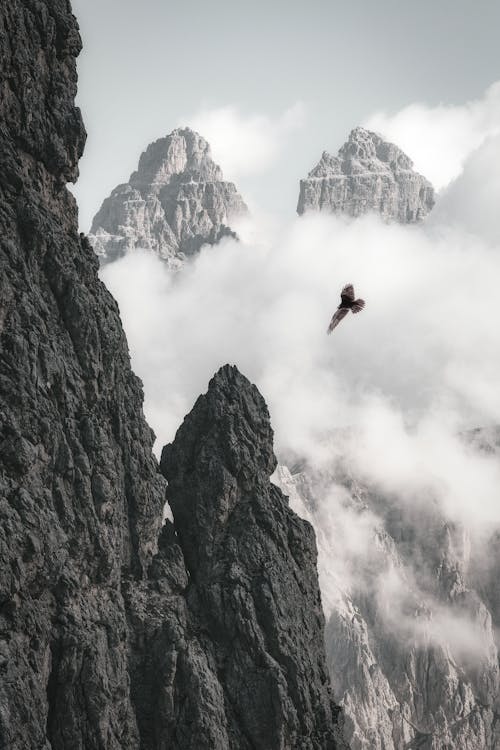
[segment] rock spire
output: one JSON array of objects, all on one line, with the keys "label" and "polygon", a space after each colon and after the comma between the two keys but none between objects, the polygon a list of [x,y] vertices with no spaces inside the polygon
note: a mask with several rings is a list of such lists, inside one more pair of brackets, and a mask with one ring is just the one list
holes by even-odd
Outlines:
[{"label": "rock spire", "polygon": [[213,161],[209,145],[200,135],[189,128],[180,128],[149,145],[140,158],[137,171],[132,174],[128,183],[117,186],[105,200],[94,218],[89,238],[102,263],[112,261],[137,248],[151,250],[175,269],[180,267],[186,258],[195,254],[204,243],[214,244],[225,236],[236,236],[230,225],[232,219],[247,214],[247,207],[233,183],[224,181],[221,169]]},{"label": "rock spire", "polygon": [[348,140],[340,149],[336,157],[325,151],[316,167],[301,181],[297,211],[300,215],[310,210],[323,211],[355,217],[371,212],[379,214],[384,220],[405,223],[417,222],[425,217],[434,206],[434,189],[427,179],[413,170],[413,163],[406,154],[394,144],[385,141],[374,132],[358,127],[351,131]]}]

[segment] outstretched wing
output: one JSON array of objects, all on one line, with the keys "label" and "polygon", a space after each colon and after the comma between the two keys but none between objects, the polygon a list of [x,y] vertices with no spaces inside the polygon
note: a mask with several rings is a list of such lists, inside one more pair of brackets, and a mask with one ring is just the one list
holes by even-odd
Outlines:
[{"label": "outstretched wing", "polygon": [[354,301],[355,297],[354,288],[352,284],[348,284],[342,289],[341,296],[341,300],[342,304],[348,304],[353,301]]},{"label": "outstretched wing", "polygon": [[365,301],[362,299],[359,299],[355,300],[351,308],[353,313],[359,313],[365,306]]},{"label": "outstretched wing", "polygon": [[349,310],[348,308],[338,308],[332,318],[326,333],[330,334],[333,330],[339,323],[347,314]]}]

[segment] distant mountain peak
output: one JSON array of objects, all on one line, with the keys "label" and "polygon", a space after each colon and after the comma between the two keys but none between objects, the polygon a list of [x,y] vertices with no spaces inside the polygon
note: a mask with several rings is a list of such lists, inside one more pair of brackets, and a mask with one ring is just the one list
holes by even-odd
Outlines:
[{"label": "distant mountain peak", "polygon": [[183,174],[187,176],[192,175],[193,181],[202,182],[214,182],[223,181],[223,174],[221,168],[213,161],[210,146],[202,136],[188,127],[175,129],[168,135],[157,140],[150,144],[142,154],[139,161],[138,170],[132,174],[129,182],[134,187],[151,186],[159,189],[170,182],[174,176]]},{"label": "distant mountain peak", "polygon": [[89,238],[102,262],[110,262],[137,248],[151,250],[174,268],[179,267],[187,257],[197,253],[203,244],[214,244],[225,236],[236,236],[229,224],[234,217],[246,214],[248,209],[233,183],[224,181],[222,170],[213,160],[208,142],[194,130],[186,127],[176,129],[166,136],[151,143],[141,155],[137,169],[131,176],[128,183],[118,185],[103,203],[93,222]]},{"label": "distant mountain peak", "polygon": [[348,138],[335,157],[325,150],[319,162],[300,183],[300,190],[297,211],[302,214],[310,210],[325,211],[356,216],[371,212],[378,213],[387,221],[397,221],[401,223],[411,223],[423,219],[434,206],[434,189],[428,180],[413,169],[413,162],[398,146],[385,140],[378,134],[357,126],[350,133]]}]

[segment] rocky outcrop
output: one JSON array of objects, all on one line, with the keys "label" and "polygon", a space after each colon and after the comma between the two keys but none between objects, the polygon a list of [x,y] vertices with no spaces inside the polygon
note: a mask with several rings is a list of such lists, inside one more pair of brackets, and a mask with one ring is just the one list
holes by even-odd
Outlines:
[{"label": "rocky outcrop", "polygon": [[[321,639],[323,623],[314,567],[316,557],[312,530],[293,516],[279,492],[265,479],[273,465],[270,427],[264,404],[250,384],[233,370],[222,370],[185,424],[163,461],[176,522],[161,526],[167,486],[152,455],[153,436],[142,415],[142,385],[132,372],[117,305],[98,278],[98,261],[88,241],[77,232],[77,208],[65,182],[75,179],[86,134],[74,103],[79,33],[67,0],[13,0],[0,6],[1,83],[0,110],[0,455],[0,747],[12,750],[102,750],[178,748],[251,748],[257,733],[266,748],[335,748],[336,710],[330,696]],[[199,515],[190,532],[184,506]],[[203,421],[204,412],[212,416],[211,429]],[[208,528],[198,525],[204,513]]]},{"label": "rocky outcrop", "polygon": [[[334,690],[345,711],[345,736],[353,750],[400,750],[412,747],[434,750],[463,747],[469,750],[494,750],[500,746],[499,706],[500,690],[498,651],[499,606],[498,585],[493,582],[498,573],[498,534],[493,532],[486,548],[471,537],[463,527],[444,518],[436,503],[389,497],[354,480],[339,464],[333,474],[315,472],[308,468],[293,475],[283,466],[273,480],[289,495],[292,507],[315,523],[318,539],[322,594],[327,616],[326,649]],[[348,514],[354,546],[338,555],[334,547],[339,529],[324,523],[325,509],[332,506],[332,493],[342,493],[342,513]],[[491,433],[485,437],[491,450]]]},{"label": "rocky outcrop", "polygon": [[375,133],[358,127],[351,132],[348,140],[339,151],[337,156],[333,156],[325,151],[316,167],[301,181],[297,212],[303,215],[307,210],[323,211],[357,217],[370,212],[378,214],[386,221],[395,221],[406,224],[419,221],[427,215],[434,205],[434,190],[429,181],[413,170],[413,162],[395,145],[385,141]]},{"label": "rocky outcrop", "polygon": [[0,7],[1,88],[0,103],[0,268],[0,747],[14,749],[137,747],[138,734],[128,686],[127,623],[121,588],[122,577],[143,577],[156,550],[166,487],[151,454],[153,436],[142,415],[142,387],[132,371],[116,304],[98,278],[98,262],[87,240],[77,233],[77,206],[64,184],[75,179],[86,135],[74,99],[76,91],[76,56],[81,48],[78,27],[65,0],[13,0]]},{"label": "rocky outcrop", "polygon": [[218,742],[205,747],[232,748],[331,748],[343,746],[336,725],[337,710],[332,701],[324,658],[323,617],[316,571],[316,549],[313,528],[290,510],[285,497],[268,479],[276,466],[268,411],[260,393],[233,367],[226,366],[212,379],[207,394],[200,397],[176,435],[174,443],[163,450],[160,468],[168,480],[168,497],[189,575],[188,608],[198,627],[213,676],[210,682],[223,698],[223,710],[217,724],[220,734]]},{"label": "rocky outcrop", "polygon": [[174,130],[171,134],[152,143],[140,157],[138,170],[132,174],[128,183],[119,185],[103,203],[93,222],[89,238],[102,263],[115,260],[135,248],[151,250],[175,269],[181,266],[185,259],[197,253],[203,244],[214,244],[225,236],[236,236],[229,225],[232,219],[247,213],[247,208],[233,183],[224,181],[221,169],[213,162],[208,143],[197,133],[188,128]]}]

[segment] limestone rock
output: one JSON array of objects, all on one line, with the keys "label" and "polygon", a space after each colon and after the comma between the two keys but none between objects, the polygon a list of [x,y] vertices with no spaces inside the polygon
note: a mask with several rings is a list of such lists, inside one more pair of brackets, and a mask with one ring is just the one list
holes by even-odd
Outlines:
[{"label": "limestone rock", "polygon": [[324,660],[323,617],[316,572],[316,549],[313,528],[290,510],[284,495],[268,480],[276,465],[272,447],[272,435],[267,408],[259,392],[234,367],[226,366],[212,379],[207,394],[200,397],[176,435],[174,443],[163,450],[161,468],[168,481],[168,496],[190,577],[188,605],[198,620],[212,664],[223,667],[224,680],[219,682],[225,708],[223,726],[230,740],[216,747],[249,748],[259,747],[316,749],[344,747],[337,724],[339,715],[330,693]]},{"label": "limestone rock", "polygon": [[186,258],[195,254],[203,244],[214,244],[225,236],[236,236],[229,226],[231,219],[247,213],[247,208],[233,183],[224,181],[221,169],[213,162],[208,143],[197,133],[188,128],[174,130],[171,134],[152,143],[140,157],[138,170],[132,174],[128,183],[120,185],[114,189],[94,218],[89,238],[102,262],[115,260],[135,248],[150,249],[174,268],[178,268]]},{"label": "limestone rock", "polygon": [[369,212],[379,214],[385,221],[395,221],[406,224],[419,221],[427,215],[434,205],[434,190],[429,181],[413,170],[413,162],[395,145],[385,141],[375,133],[358,127],[351,132],[348,140],[339,151],[337,157],[324,152],[317,166],[301,181],[297,212],[301,215],[310,210],[323,211],[357,217]]},{"label": "limestone rock", "polygon": [[0,181],[0,746],[14,750],[41,748],[118,748],[138,746],[135,714],[128,695],[127,623],[120,582],[123,576],[143,576],[155,552],[166,488],[152,455],[153,436],[142,415],[142,386],[130,368],[128,349],[115,302],[97,277],[98,262],[87,240],[77,233],[77,206],[64,184],[76,178],[85,135],[79,111],[73,106],[76,89],[76,56],[81,48],[78,27],[65,0],[13,0],[0,8],[1,111],[0,148],[2,166]]},{"label": "limestone rock", "polygon": [[[327,657],[334,691],[345,712],[345,736],[352,750],[400,750],[408,746],[435,750],[446,747],[473,750],[496,750],[500,745],[499,711],[500,687],[498,632],[500,621],[500,599],[498,591],[498,533],[493,534],[485,550],[464,528],[445,519],[436,504],[384,496],[375,488],[359,484],[340,463],[332,474],[316,472],[307,467],[294,475],[283,466],[273,478],[290,498],[292,507],[313,521],[318,537],[320,578],[327,619],[326,636]],[[361,527],[377,518],[368,540],[352,553],[335,556],[335,525],[328,533],[323,523],[325,506],[330,508],[332,480],[345,491],[342,511],[360,519]],[[496,433],[479,431],[469,438],[488,439],[486,450],[492,450]]]},{"label": "limestone rock", "polygon": [[[259,396],[238,377],[246,396],[218,399],[213,429],[222,442],[192,438],[203,451],[203,463],[180,463],[190,439],[185,430],[170,452],[179,454],[179,466],[169,461],[172,503],[179,508],[184,492],[179,476],[191,487],[196,476],[201,506],[208,513],[213,499],[210,532],[220,545],[209,552],[221,569],[206,568],[210,585],[206,593],[193,582],[193,550],[180,513],[178,534],[170,522],[161,526],[167,489],[152,453],[153,436],[142,415],[142,384],[131,371],[128,350],[116,303],[98,278],[98,261],[87,239],[77,232],[77,207],[65,184],[76,177],[86,132],[74,103],[79,33],[67,0],[12,0],[0,6],[0,357],[0,747],[12,750],[129,750],[251,748],[244,727],[261,718],[265,748],[282,750],[281,737],[292,737],[290,748],[327,748],[336,731],[336,708],[331,700],[321,639],[323,623],[314,568],[315,554],[313,531],[291,515],[279,493],[263,480],[273,463],[267,412]],[[232,491],[234,520],[247,508],[260,517],[244,531],[242,554],[226,549],[231,520],[218,515],[225,502],[217,489]],[[240,700],[236,694],[228,637],[234,638],[234,657],[240,659]],[[228,483],[202,485],[202,472],[207,464]],[[240,411],[254,400],[257,411],[248,422]],[[217,595],[232,605],[232,611],[214,610]],[[200,550],[207,554],[207,538],[197,526]],[[265,710],[261,689],[264,685],[273,701]],[[255,705],[254,719],[235,710]],[[282,596],[296,596],[293,613]],[[275,576],[284,577],[284,564],[290,563],[288,584]],[[251,527],[256,534],[252,556],[245,553],[251,546]],[[239,461],[227,463],[219,447]],[[274,568],[268,565],[271,549],[277,557]],[[292,555],[304,563],[304,575]],[[224,376],[215,381],[224,389]]]}]

